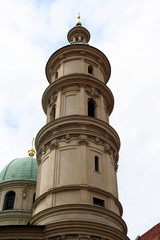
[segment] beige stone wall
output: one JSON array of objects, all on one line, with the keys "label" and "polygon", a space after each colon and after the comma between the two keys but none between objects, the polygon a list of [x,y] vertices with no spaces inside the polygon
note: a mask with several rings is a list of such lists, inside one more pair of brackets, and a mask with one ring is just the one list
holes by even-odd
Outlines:
[{"label": "beige stone wall", "polygon": [[[9,182],[1,183],[0,190],[0,225],[17,224],[26,224],[29,220],[31,216],[31,210],[33,203],[33,197],[35,193],[36,186],[36,182],[26,181],[11,181]],[[10,191],[14,191],[15,193],[15,198],[13,210],[3,210],[5,198],[6,194]]]},{"label": "beige stone wall", "polygon": [[[107,108],[106,110],[106,105],[107,105],[105,97],[103,95],[99,94],[98,90],[93,87],[74,85],[76,86],[68,87],[64,88],[66,89],[61,90],[61,89],[58,91],[56,96],[52,104],[50,102],[47,106],[47,123],[61,117],[71,115],[76,115],[76,114],[88,116],[88,102],[91,98],[95,103],[95,117],[104,121],[108,123],[109,123],[109,114]],[[55,118],[52,117],[53,113],[53,106],[55,106]]]}]

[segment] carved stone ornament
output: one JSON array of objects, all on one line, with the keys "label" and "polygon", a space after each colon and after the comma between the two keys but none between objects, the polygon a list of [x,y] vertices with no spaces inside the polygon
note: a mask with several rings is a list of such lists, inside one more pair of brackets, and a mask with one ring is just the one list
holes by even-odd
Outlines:
[{"label": "carved stone ornament", "polygon": [[80,135],[78,141],[78,143],[84,145],[88,145],[89,144],[88,137],[85,135]]},{"label": "carved stone ornament", "polygon": [[97,137],[96,136],[95,141],[98,145],[99,144],[101,143],[100,139]]},{"label": "carved stone ornament", "polygon": [[57,100],[57,96],[55,95],[51,95],[51,96],[48,101],[49,105],[49,107],[53,107],[55,104]]},{"label": "carved stone ornament", "polygon": [[92,87],[86,87],[85,90],[88,96],[89,95],[91,97],[97,99],[95,98],[99,97],[99,95],[100,95],[98,91]]},{"label": "carved stone ornament", "polygon": [[110,145],[106,143],[104,146],[104,152],[110,154]]},{"label": "carved stone ornament", "polygon": [[47,148],[46,144],[45,146],[44,144],[41,149],[42,149],[42,154],[46,154]]},{"label": "carved stone ornament", "polygon": [[92,236],[91,235],[91,240],[100,240],[101,238],[102,237]]},{"label": "carved stone ornament", "polygon": [[51,237],[47,240],[109,240],[98,236],[95,236],[87,234],[66,234],[66,235],[64,234],[62,235],[60,237],[60,235],[52,237]]},{"label": "carved stone ornament", "polygon": [[90,240],[90,235],[84,234],[79,234],[79,239],[82,240]]},{"label": "carved stone ornament", "polygon": [[50,150],[52,150],[58,147],[58,140],[53,140],[52,142],[51,140],[50,146],[49,144]]},{"label": "carved stone ornament", "polygon": [[81,51],[80,53],[81,55],[85,55],[86,54],[85,51]]},{"label": "carved stone ornament", "polygon": [[38,165],[41,163],[42,159],[42,155],[40,153],[38,157],[37,156],[37,161]]},{"label": "carved stone ornament", "polygon": [[106,143],[104,146],[104,152],[108,154],[109,154],[110,158],[111,158],[111,162],[113,165],[116,171],[117,171],[118,167],[117,161],[118,159],[118,152],[113,150],[110,146],[110,145]]},{"label": "carved stone ornament", "polygon": [[61,54],[59,57],[59,59],[63,59],[65,57],[64,54]]},{"label": "carved stone ornament", "polygon": [[27,190],[28,186],[26,184],[23,189],[22,195],[23,199],[26,199],[28,191]]},{"label": "carved stone ornament", "polygon": [[66,235],[66,239],[73,240],[77,240],[78,239],[78,235],[76,234],[72,234],[74,235]]},{"label": "carved stone ornament", "polygon": [[100,59],[98,59],[98,63],[101,64],[102,64],[102,60]]},{"label": "carved stone ornament", "polygon": [[67,134],[65,137],[65,141],[66,143],[70,143],[71,139],[71,135]]}]

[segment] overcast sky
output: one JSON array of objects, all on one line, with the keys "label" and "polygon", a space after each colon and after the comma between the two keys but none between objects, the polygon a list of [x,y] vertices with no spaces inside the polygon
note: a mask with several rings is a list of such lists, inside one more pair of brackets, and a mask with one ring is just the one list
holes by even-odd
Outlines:
[{"label": "overcast sky", "polygon": [[111,64],[112,71],[108,86],[111,90],[115,99],[115,106],[110,118],[110,123],[120,135],[121,145],[118,174],[119,198],[124,210],[123,218],[126,222],[128,227],[128,235],[131,239],[135,239],[137,235],[141,235],[154,225],[158,223],[160,218],[160,191],[159,187],[160,175],[160,93],[160,0],[154,0],[69,0],[0,0],[0,147],[0,169],[15,158],[27,156],[27,152],[31,146],[32,139],[45,123],[46,118],[41,106],[41,97],[48,84],[45,75],[45,65],[51,54],[59,48],[68,44],[66,34],[76,23],[78,14],[80,11],[82,24],[91,32],[90,44],[104,52]]}]

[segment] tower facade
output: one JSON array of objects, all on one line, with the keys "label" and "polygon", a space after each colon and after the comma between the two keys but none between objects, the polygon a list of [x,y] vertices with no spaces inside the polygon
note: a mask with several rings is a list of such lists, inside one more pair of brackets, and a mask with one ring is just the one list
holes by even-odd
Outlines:
[{"label": "tower facade", "polygon": [[45,91],[42,98],[43,109],[47,118],[47,123],[38,133],[36,139],[36,144],[38,167],[39,165],[36,195],[36,200],[33,207],[33,215],[30,223],[33,225],[44,225],[48,226],[48,231],[52,230],[51,239],[57,238],[62,239],[78,239],[82,238],[89,239],[102,238],[109,239],[128,239],[127,235],[127,228],[125,223],[122,219],[122,207],[118,199],[117,178],[116,174],[117,170],[118,154],[120,146],[120,142],[117,132],[109,125],[109,117],[113,109],[114,99],[111,91],[106,85],[109,79],[111,70],[109,61],[101,51],[89,45],[90,35],[89,31],[83,27],[79,18],[76,26],[71,29],[68,33],[68,40],[70,44],[56,51],[49,59],[46,66],[46,75],[50,85]]}]

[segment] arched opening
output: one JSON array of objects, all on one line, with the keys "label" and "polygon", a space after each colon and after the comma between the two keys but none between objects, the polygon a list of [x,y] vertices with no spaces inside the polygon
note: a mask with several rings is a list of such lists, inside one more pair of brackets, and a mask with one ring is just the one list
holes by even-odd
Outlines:
[{"label": "arched opening", "polygon": [[92,66],[88,66],[88,72],[89,74],[93,74],[93,67]]},{"label": "arched opening", "polygon": [[88,102],[88,116],[93,117],[95,117],[95,102],[91,99],[89,99]]},{"label": "arched opening", "polygon": [[6,194],[4,202],[3,210],[10,210],[14,208],[15,196],[15,192],[14,191],[10,191]]}]

